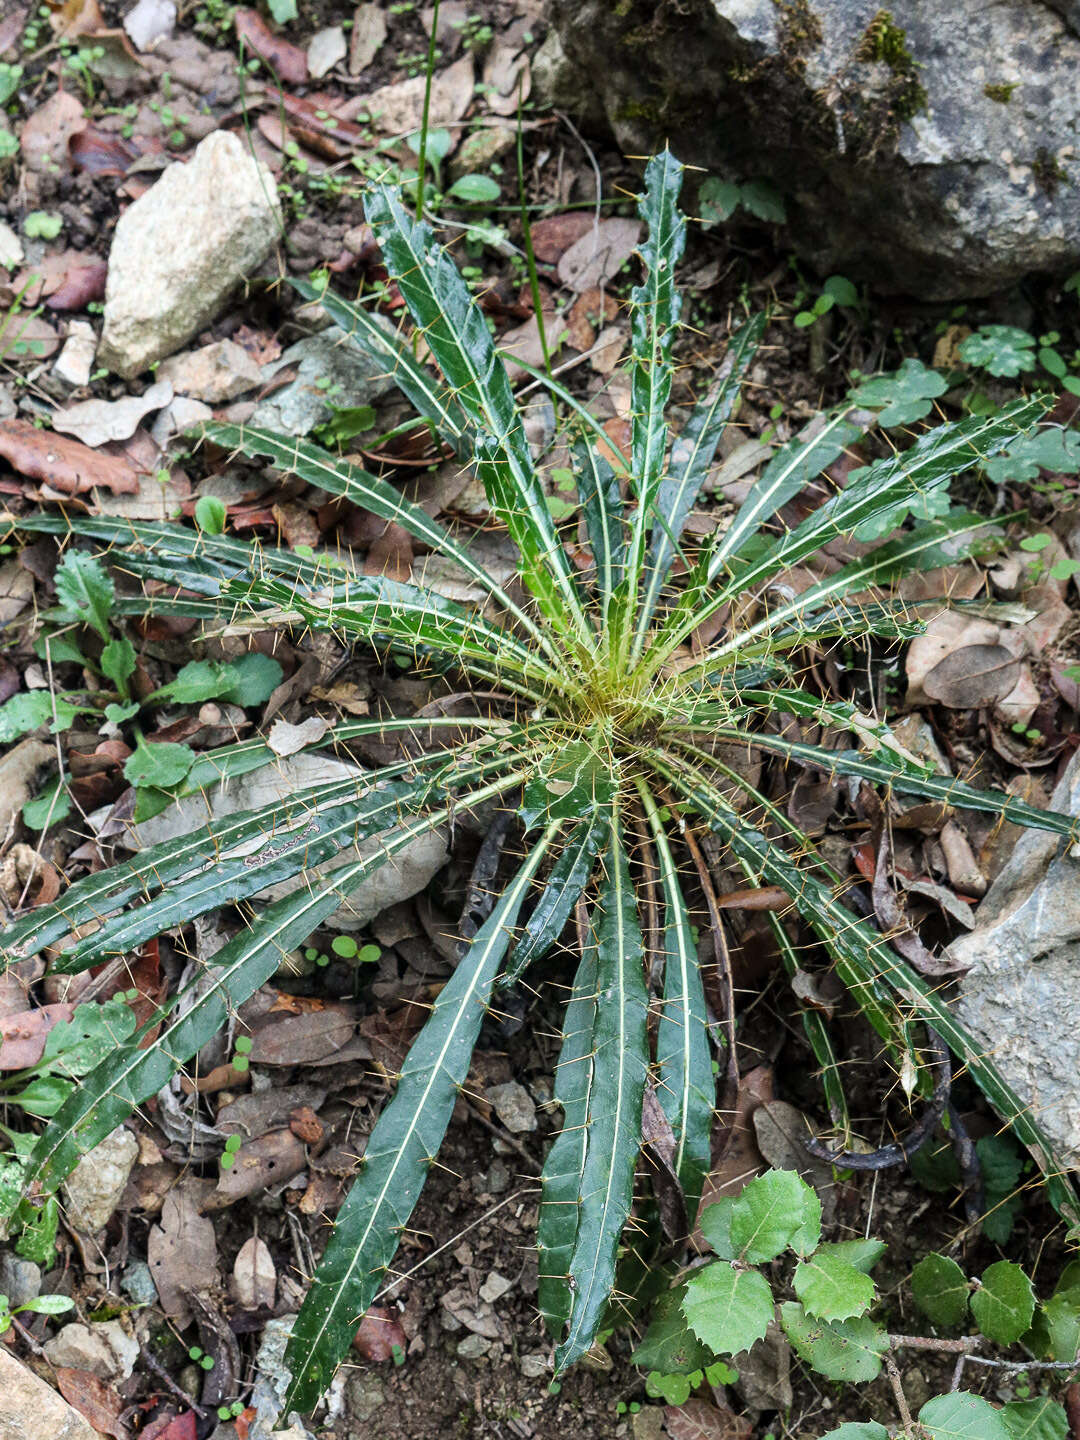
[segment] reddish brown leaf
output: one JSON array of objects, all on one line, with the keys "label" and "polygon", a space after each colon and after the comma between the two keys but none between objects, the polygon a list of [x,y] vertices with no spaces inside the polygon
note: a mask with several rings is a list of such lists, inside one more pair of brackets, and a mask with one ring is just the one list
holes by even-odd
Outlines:
[{"label": "reddish brown leaf", "polygon": [[391,1312],[383,1307],[372,1306],[364,1317],[352,1343],[354,1348],[367,1359],[376,1363],[385,1363],[393,1358],[393,1351],[396,1346],[404,1353],[408,1342],[403,1329]]},{"label": "reddish brown leaf", "polygon": [[58,7],[54,8],[50,20],[50,24],[57,38],[74,39],[95,34],[106,28],[106,23],[97,0],[66,0]]},{"label": "reddish brown leaf", "polygon": [[269,1131],[234,1152],[234,1162],[230,1168],[222,1171],[216,1188],[203,1202],[204,1213],[216,1211],[300,1173],[305,1167],[307,1158],[304,1144],[287,1129]]},{"label": "reddish brown leaf", "polygon": [[593,212],[583,210],[575,210],[546,217],[534,223],[531,229],[532,244],[536,259],[546,263],[557,263],[561,257],[584,233],[592,228],[595,222]]},{"label": "reddish brown leaf", "polygon": [[119,1419],[125,1405],[113,1387],[90,1371],[57,1366],[55,1373],[58,1388],[66,1400],[101,1434],[114,1436],[118,1440],[128,1440],[129,1432]]},{"label": "reddish brown leaf", "polygon": [[189,1410],[178,1414],[168,1413],[158,1417],[140,1432],[139,1440],[197,1440],[197,1418],[194,1411]]},{"label": "reddish brown leaf", "polygon": [[111,455],[90,447],[73,438],[38,429],[27,421],[13,419],[0,422],[0,455],[20,474],[30,479],[41,481],[66,494],[81,494],[100,486],[119,493],[138,493],[138,469],[126,457]]},{"label": "reddish brown leaf", "polygon": [[82,103],[69,91],[57,90],[44,104],[31,112],[22,129],[20,143],[25,164],[32,173],[53,174],[70,172],[71,164],[68,147],[70,138],[86,126]]},{"label": "reddish brown leaf", "polygon": [[300,1106],[290,1112],[289,1128],[294,1135],[306,1144],[318,1144],[323,1138],[324,1128],[311,1106]]},{"label": "reddish brown leaf", "polygon": [[107,263],[96,255],[82,255],[75,257],[78,263],[73,263],[63,281],[45,301],[50,309],[62,311],[78,311],[84,309],[89,303],[104,298],[107,273]]},{"label": "reddish brown leaf", "polygon": [[234,13],[234,25],[238,36],[254,54],[264,61],[280,80],[292,85],[304,85],[308,79],[307,52],[273,33],[267,24],[255,10],[239,9]]},{"label": "reddish brown leaf", "polygon": [[254,1034],[250,1060],[262,1064],[292,1065],[320,1060],[347,1044],[355,1030],[355,1019],[348,1007],[327,1005],[323,1010],[294,1015],[277,1015]]},{"label": "reddish brown leaf", "polygon": [[64,1002],[45,1006],[0,1020],[0,1070],[18,1070],[34,1065],[41,1059],[48,1033],[57,1023],[71,1020],[75,1007]]},{"label": "reddish brown leaf", "polygon": [[722,909],[732,909],[773,911],[786,909],[790,904],[790,898],[785,891],[777,887],[751,887],[734,890],[717,896],[717,906]]},{"label": "reddish brown leaf", "polygon": [[144,136],[138,143],[119,134],[91,125],[71,135],[67,146],[73,170],[95,176],[116,176],[125,174],[131,164],[147,146]]}]

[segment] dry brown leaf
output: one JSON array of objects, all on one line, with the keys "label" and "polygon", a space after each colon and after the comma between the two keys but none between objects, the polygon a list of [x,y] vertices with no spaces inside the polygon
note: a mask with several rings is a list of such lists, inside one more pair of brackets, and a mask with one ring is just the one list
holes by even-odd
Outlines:
[{"label": "dry brown leaf", "polygon": [[356,1026],[355,1017],[349,1007],[342,1005],[327,1005],[321,1008],[298,1014],[275,1014],[253,1034],[250,1058],[253,1063],[276,1065],[293,1065],[318,1061],[340,1049],[352,1039]]},{"label": "dry brown leaf", "polygon": [[557,263],[562,257],[586,232],[591,231],[597,222],[593,213],[585,210],[575,210],[545,217],[537,221],[532,227],[531,234],[534,253],[537,260],[551,264]]},{"label": "dry brown leaf", "polygon": [[581,292],[599,287],[612,279],[634,252],[641,234],[641,223],[632,219],[614,218],[601,221],[595,228],[591,227],[562,256],[558,265],[558,275],[561,282],[573,290]]},{"label": "dry brown leaf", "polygon": [[135,494],[138,490],[138,468],[127,458],[97,451],[75,439],[38,429],[28,422],[15,419],[0,422],[0,455],[21,475],[44,483],[65,494],[81,494],[100,486],[117,493]]},{"label": "dry brown leaf", "polygon": [[272,1308],[274,1304],[277,1279],[276,1269],[270,1252],[265,1242],[253,1235],[242,1245],[234,1264],[230,1288],[233,1297],[244,1309],[255,1310],[261,1307]]},{"label": "dry brown leaf", "polygon": [[35,739],[26,737],[8,751],[0,760],[0,843],[6,842],[13,824],[22,808],[32,797],[34,784],[38,771],[55,756],[55,747]]},{"label": "dry brown leaf", "polygon": [[87,122],[81,102],[70,91],[62,90],[56,91],[44,104],[31,112],[23,127],[20,138],[20,146],[27,169],[34,173],[57,175],[71,172],[72,166],[68,148],[70,139],[85,127]]},{"label": "dry brown leaf", "polygon": [[115,401],[93,399],[77,403],[53,413],[53,427],[55,431],[75,437],[86,445],[96,448],[108,443],[131,439],[144,416],[169,404],[173,397],[173,386],[166,380],[151,385],[141,396],[127,396]]},{"label": "dry brown leaf", "polygon": [[747,1440],[753,1429],[746,1416],[737,1415],[727,1406],[722,1407],[701,1398],[691,1397],[681,1406],[664,1406],[664,1425],[671,1440]]},{"label": "dry brown leaf", "polygon": [[306,51],[276,35],[256,11],[249,9],[237,9],[234,15],[234,23],[237,35],[281,80],[290,85],[304,85],[309,77]]},{"label": "dry brown leaf", "polygon": [[307,1155],[305,1144],[287,1129],[271,1130],[235,1151],[233,1165],[221,1173],[216,1187],[203,1202],[203,1210],[212,1212],[225,1208],[244,1198],[290,1178],[305,1168]]},{"label": "dry brown leaf", "polygon": [[1021,662],[1004,646],[997,644],[975,644],[952,651],[934,666],[923,679],[923,689],[928,696],[949,708],[966,710],[977,709],[1004,699],[1016,685],[1021,675]]},{"label": "dry brown leaf", "polygon": [[66,1003],[57,1003],[26,1011],[0,1021],[0,1071],[19,1070],[37,1064],[43,1053],[47,1036],[54,1026],[62,1021],[70,1021],[74,1013],[74,1006]]},{"label": "dry brown leaf", "polygon": [[129,1432],[120,1419],[126,1405],[114,1387],[88,1370],[56,1366],[55,1375],[58,1389],[63,1396],[88,1422],[93,1429],[104,1435],[110,1435],[119,1440],[128,1440]]},{"label": "dry brown leaf", "polygon": [[162,1309],[183,1330],[192,1321],[192,1311],[187,1294],[209,1292],[217,1282],[217,1252],[214,1225],[200,1213],[199,1195],[203,1186],[188,1179],[176,1186],[166,1195],[162,1206],[160,1223],[151,1229],[148,1239],[147,1257]]},{"label": "dry brown leaf", "polygon": [[97,0],[65,0],[58,8],[54,8],[49,18],[51,26],[57,38],[72,39],[95,34],[106,27],[106,23]]},{"label": "dry brown leaf", "polygon": [[408,1344],[404,1330],[392,1312],[381,1306],[372,1306],[366,1313],[352,1342],[353,1346],[364,1358],[376,1363],[385,1363],[393,1358],[393,1352],[396,1347],[404,1354]]}]

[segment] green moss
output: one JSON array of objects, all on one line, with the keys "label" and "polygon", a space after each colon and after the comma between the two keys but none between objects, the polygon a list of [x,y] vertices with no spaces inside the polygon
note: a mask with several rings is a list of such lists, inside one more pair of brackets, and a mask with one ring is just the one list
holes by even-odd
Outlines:
[{"label": "green moss", "polygon": [[782,51],[787,55],[801,55],[818,47],[823,37],[821,22],[806,0],[774,0],[779,15]]},{"label": "green moss", "polygon": [[983,92],[986,97],[997,103],[1004,104],[1008,103],[1017,87],[1016,82],[1006,83],[988,83],[983,88]]},{"label": "green moss", "polygon": [[883,9],[877,12],[866,29],[860,48],[859,58],[872,62],[884,62],[894,73],[907,74],[915,67],[915,61],[906,44],[905,30],[896,24],[890,11]]},{"label": "green moss", "polygon": [[645,100],[628,100],[619,107],[616,118],[624,121],[635,120],[643,120],[652,125],[660,125],[663,121],[663,109],[657,102]]},{"label": "green moss", "polygon": [[1032,164],[1032,171],[1037,184],[1047,196],[1053,197],[1060,183],[1068,180],[1068,175],[1055,155],[1045,147],[1038,150]]}]

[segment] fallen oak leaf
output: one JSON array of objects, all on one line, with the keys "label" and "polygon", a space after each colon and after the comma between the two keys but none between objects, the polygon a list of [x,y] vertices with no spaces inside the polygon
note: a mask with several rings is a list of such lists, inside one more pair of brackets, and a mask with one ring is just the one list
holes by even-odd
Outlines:
[{"label": "fallen oak leaf", "polygon": [[371,1306],[365,1315],[351,1344],[364,1358],[375,1363],[384,1363],[393,1358],[394,1349],[399,1349],[403,1355],[408,1343],[404,1330],[396,1318],[385,1307]]},{"label": "fallen oak leaf", "polygon": [[139,470],[127,457],[106,454],[92,448],[75,439],[38,429],[29,422],[15,419],[0,422],[0,457],[5,458],[15,471],[27,478],[43,482],[68,495],[81,494],[102,486],[116,493],[137,493]]},{"label": "fallen oak leaf", "polygon": [[125,1406],[115,1388],[89,1370],[57,1366],[55,1373],[58,1389],[68,1403],[84,1417],[93,1429],[104,1435],[114,1436],[116,1440],[128,1440],[129,1432],[120,1419]]},{"label": "fallen oak leaf", "polygon": [[309,77],[306,51],[274,34],[259,14],[251,9],[238,9],[234,15],[234,25],[238,37],[285,83],[293,85],[305,84]]}]

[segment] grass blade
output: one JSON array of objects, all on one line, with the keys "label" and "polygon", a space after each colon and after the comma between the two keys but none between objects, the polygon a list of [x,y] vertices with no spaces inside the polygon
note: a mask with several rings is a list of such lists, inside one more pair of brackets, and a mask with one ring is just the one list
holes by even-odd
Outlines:
[{"label": "grass blade", "polygon": [[537,1231],[537,1246],[539,1265],[538,1306],[549,1336],[557,1341],[569,1321],[572,1295],[568,1283],[578,1228],[582,1172],[585,1164],[590,1098],[593,1081],[593,1048],[597,1001],[597,956],[594,938],[582,951],[563,1022],[563,1039],[555,1074],[554,1097],[563,1110],[563,1125],[549,1151],[544,1164]]},{"label": "grass blade", "polygon": [[348,1352],[359,1322],[385,1277],[427,1175],[428,1165],[439,1149],[461,1088],[519,908],[557,827],[548,827],[461,958],[407,1056],[393,1099],[385,1106],[367,1142],[363,1166],[342,1209],[289,1340],[285,1361],[293,1378],[282,1410],[309,1412],[332,1378],[338,1364]]},{"label": "grass blade", "polygon": [[663,1002],[657,1037],[657,1098],[675,1134],[674,1167],[685,1197],[687,1216],[693,1226],[705,1178],[711,1167],[711,1135],[716,1096],[704,990],[687,907],[672,852],[655,800],[642,780],[637,787],[656,848],[665,907],[664,936],[665,961]]},{"label": "grass blade", "polygon": [[648,1000],[642,970],[642,940],[618,808],[610,826],[610,845],[592,921],[596,938],[598,1005],[593,1033],[592,1056],[593,1079],[590,1091],[585,1160],[580,1179],[581,1202],[574,1248],[569,1268],[572,1297],[568,1334],[555,1352],[556,1373],[566,1368],[592,1347],[614,1281],[619,1240],[632,1206],[634,1170],[640,1145],[643,1095],[647,1069],[646,1017]]}]

